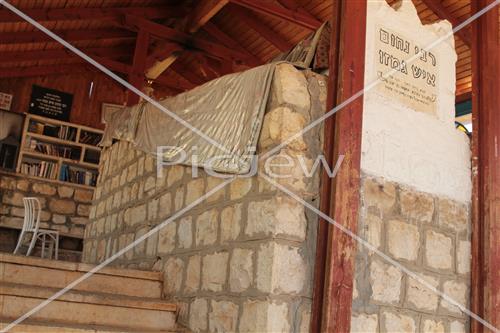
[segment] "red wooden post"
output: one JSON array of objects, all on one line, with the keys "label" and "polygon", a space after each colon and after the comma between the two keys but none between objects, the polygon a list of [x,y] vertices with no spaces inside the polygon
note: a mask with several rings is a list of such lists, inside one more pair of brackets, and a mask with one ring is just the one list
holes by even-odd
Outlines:
[{"label": "red wooden post", "polygon": [[[144,86],[145,82],[145,74],[147,57],[148,53],[149,39],[149,33],[146,31],[141,29],[138,33],[135,48],[132,69],[132,71],[129,76],[129,83],[141,91]],[[127,105],[132,105],[138,103],[140,99],[139,95],[131,91],[128,91],[127,100]]]},{"label": "red wooden post", "polygon": [[[357,229],[359,201],[362,123],[363,101],[361,96],[336,114],[334,132],[326,132],[325,136],[333,136],[332,142],[334,146],[332,162],[337,160],[338,155],[344,155],[344,160],[335,179],[333,179],[330,196],[320,200],[329,200],[330,204],[329,215],[354,233]],[[329,98],[338,104],[347,99],[363,88],[364,82],[366,21],[366,1],[360,1],[340,0],[339,7],[340,32],[334,25],[333,30],[337,30],[338,37],[333,32],[331,46],[336,45],[337,37],[339,44],[337,57],[331,51],[330,68],[335,68],[333,64],[338,64],[337,76],[334,72],[330,75]],[[356,244],[355,240],[329,224],[327,230],[325,278],[321,324],[320,332],[349,332],[350,328]]]},{"label": "red wooden post", "polygon": [[[500,156],[498,147],[500,135],[500,77],[499,6],[496,6],[473,23],[472,38],[472,54],[473,88],[472,96],[473,108],[473,138],[472,142],[473,164],[472,232],[472,255],[471,310],[496,327],[500,328],[500,246],[498,242],[500,238]],[[474,13],[495,1],[493,0],[477,0],[472,2],[472,12]],[[472,320],[471,325],[471,332],[488,332],[479,322]]]}]

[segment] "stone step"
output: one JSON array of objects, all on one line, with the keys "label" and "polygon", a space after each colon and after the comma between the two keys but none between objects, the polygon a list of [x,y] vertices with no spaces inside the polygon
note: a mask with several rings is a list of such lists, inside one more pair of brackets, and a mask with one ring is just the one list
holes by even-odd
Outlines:
[{"label": "stone step", "polygon": [[[126,331],[169,330],[176,330],[176,305],[168,302],[146,298],[92,293],[81,291],[69,291],[32,315],[29,319],[47,321],[61,325],[95,325],[110,326],[122,329]],[[26,313],[54,294],[59,289],[28,286],[20,284],[0,283],[0,316],[6,318],[18,318]]]},{"label": "stone step", "polygon": [[[0,282],[23,284],[33,286],[56,288],[62,289],[95,267],[93,265],[71,262],[59,261],[16,255],[4,254],[0,254]],[[156,272],[109,268],[106,267],[100,270],[73,288],[75,290],[120,295],[140,297],[161,298],[162,286],[162,273]]]}]

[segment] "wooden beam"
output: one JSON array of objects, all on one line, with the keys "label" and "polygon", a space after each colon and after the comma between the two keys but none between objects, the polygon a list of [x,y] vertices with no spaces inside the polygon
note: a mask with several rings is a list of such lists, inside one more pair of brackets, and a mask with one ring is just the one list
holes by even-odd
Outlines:
[{"label": "wooden beam", "polygon": [[[135,15],[140,16],[146,19],[160,19],[182,17],[186,14],[185,8],[181,6],[155,6],[153,7],[97,7],[57,8],[29,9],[20,9],[27,15],[37,21],[53,21],[76,20],[119,20],[125,15]],[[9,22],[24,22],[24,19],[7,9],[0,9],[0,22],[4,23]]]},{"label": "wooden beam", "polygon": [[182,49],[178,44],[166,42],[160,42],[154,49],[154,51],[149,54],[146,60],[146,77],[150,79],[155,79],[161,75],[172,63],[179,55]]},{"label": "wooden beam", "polygon": [[[336,177],[332,180],[333,185],[330,198],[330,216],[336,221],[352,232],[356,234],[358,224],[360,197],[360,171],[363,105],[363,98],[359,97],[335,114],[335,128],[333,141],[334,147],[334,153],[332,161],[336,161],[340,155],[345,155]],[[350,332],[353,284],[357,242],[335,226],[329,224],[328,229],[327,256],[322,323],[320,332]],[[339,37],[340,44],[338,58],[330,58],[330,64],[338,63],[338,76],[329,76],[329,94],[336,93],[336,106],[364,88],[365,47],[367,6],[365,1],[340,0],[340,26]],[[332,37],[332,46],[337,42]],[[339,0],[330,0],[335,7],[335,2]],[[324,135],[332,135],[331,132]]]},{"label": "wooden beam", "polygon": [[127,15],[126,20],[127,27],[134,30],[138,30],[142,29],[148,32],[153,36],[157,38],[180,44],[187,49],[196,49],[216,57],[233,61],[240,61],[244,62],[247,58],[247,55],[239,51],[231,49],[219,44],[210,42],[202,38],[199,38],[160,24],[135,16]]},{"label": "wooden beam", "polygon": [[[91,30],[52,30],[55,34],[68,41],[92,40],[115,39],[135,39],[136,35],[135,33],[127,30],[117,29],[93,29]],[[53,41],[55,44],[56,42],[46,34],[40,31],[23,31],[19,32],[0,32],[0,44],[34,43],[49,42]]]},{"label": "wooden beam", "polygon": [[78,74],[87,72],[91,69],[83,64],[79,63],[77,64],[54,65],[46,66],[38,66],[20,67],[16,67],[0,68],[0,78],[9,78],[26,77],[49,76],[53,75],[74,74]]},{"label": "wooden beam", "polygon": [[194,33],[200,29],[204,25],[224,7],[230,0],[205,0],[203,1],[199,1],[194,8],[189,16],[187,24],[186,32],[190,33]]},{"label": "wooden beam", "polygon": [[[0,51],[0,63],[27,61],[49,60],[62,59],[68,59],[78,57],[78,56],[68,49],[62,49],[39,50],[27,51]],[[82,48],[81,51],[90,56],[94,56],[102,58],[116,58],[130,55],[130,49],[123,47],[110,48],[102,47],[100,48]]]},{"label": "wooden beam", "polygon": [[[150,33],[144,30],[139,30],[135,46],[133,60],[132,69],[129,75],[129,83],[138,89],[142,91],[145,84],[145,78],[146,62],[148,53],[150,37]],[[133,105],[138,103],[141,97],[135,93],[131,91],[127,91],[127,105]]]},{"label": "wooden beam", "polygon": [[[436,14],[439,18],[448,20],[452,25],[454,27],[458,26],[460,23],[457,18],[456,18],[442,5],[441,1],[437,0],[422,0],[423,3]],[[467,46],[471,47],[471,41],[470,32],[467,27],[455,32]]]},{"label": "wooden beam", "polygon": [[293,45],[280,36],[277,32],[266,26],[266,24],[256,17],[256,16],[239,6],[232,5],[228,5],[227,7],[231,14],[236,17],[247,25],[253,30],[257,32],[260,36],[264,38],[282,52],[289,51],[293,46]]},{"label": "wooden beam", "polygon": [[[498,61],[500,57],[500,34],[499,30],[500,20],[500,10],[498,5],[486,13],[472,23],[472,46],[472,121],[473,125],[472,142],[472,168],[473,172],[472,211],[472,231],[471,298],[471,310],[496,328],[500,328],[500,313],[499,309],[500,299],[500,247],[498,243],[500,236],[500,155],[498,151],[498,139],[500,135],[500,115],[499,111],[500,101],[500,65]],[[475,13],[493,3],[495,0],[478,0],[472,2],[471,12]],[[471,319],[471,332],[475,333],[492,332],[478,322]]]},{"label": "wooden beam", "polygon": [[310,30],[315,30],[319,28],[322,23],[311,15],[309,14],[304,14],[303,12],[291,10],[287,8],[276,5],[270,1],[254,0],[231,0],[231,2],[243,7],[250,9],[254,11],[280,19],[297,25]]},{"label": "wooden beam", "polygon": [[186,80],[181,80],[168,75],[161,75],[154,80],[154,84],[155,83],[171,88],[181,91],[189,90],[195,87],[196,85]]},{"label": "wooden beam", "polygon": [[260,65],[264,62],[258,58],[247,50],[240,44],[235,40],[219,28],[212,22],[208,22],[203,26],[203,30],[205,31],[225,46],[233,49],[238,50],[247,55],[247,59],[246,62],[251,66],[256,66]]}]

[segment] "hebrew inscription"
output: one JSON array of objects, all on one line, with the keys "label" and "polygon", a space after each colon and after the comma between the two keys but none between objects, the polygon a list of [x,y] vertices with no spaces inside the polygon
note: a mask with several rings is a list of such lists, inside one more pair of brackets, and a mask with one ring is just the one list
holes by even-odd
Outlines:
[{"label": "hebrew inscription", "polygon": [[438,90],[438,60],[435,54],[424,49],[428,45],[420,45],[396,32],[386,28],[378,26],[376,30],[375,55],[375,63],[377,75],[381,82],[376,86],[376,90],[383,95],[416,111],[432,114],[436,114]]}]

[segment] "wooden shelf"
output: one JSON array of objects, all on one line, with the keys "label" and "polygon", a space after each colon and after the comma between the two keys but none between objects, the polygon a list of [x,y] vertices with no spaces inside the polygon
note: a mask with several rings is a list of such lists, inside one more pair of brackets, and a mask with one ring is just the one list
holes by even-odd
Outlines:
[{"label": "wooden shelf", "polygon": [[[23,137],[17,165],[17,172],[27,177],[37,179],[43,179],[48,181],[74,185],[87,188],[92,188],[94,186],[61,180],[67,172],[77,178],[82,177],[86,180],[91,179],[90,182],[94,182],[97,178],[98,172],[98,164],[87,162],[85,158],[96,160],[100,157],[100,147],[85,143],[79,143],[80,140],[89,138],[87,134],[95,135],[95,137],[89,137],[95,142],[104,134],[101,130],[42,117],[36,115],[26,114],[25,122],[23,132]],[[46,168],[51,168],[55,166],[57,168],[56,179],[47,178],[25,173],[23,169],[30,168],[35,168],[37,172],[43,161],[55,164]],[[59,135],[63,130],[70,134],[75,140],[69,140],[51,135],[46,135],[32,131],[34,126],[42,133]],[[43,151],[56,151],[60,152],[64,149],[68,150],[62,152],[65,156],[61,156],[45,153]],[[28,167],[22,165],[28,163]],[[32,148],[36,146],[38,150]]]}]

